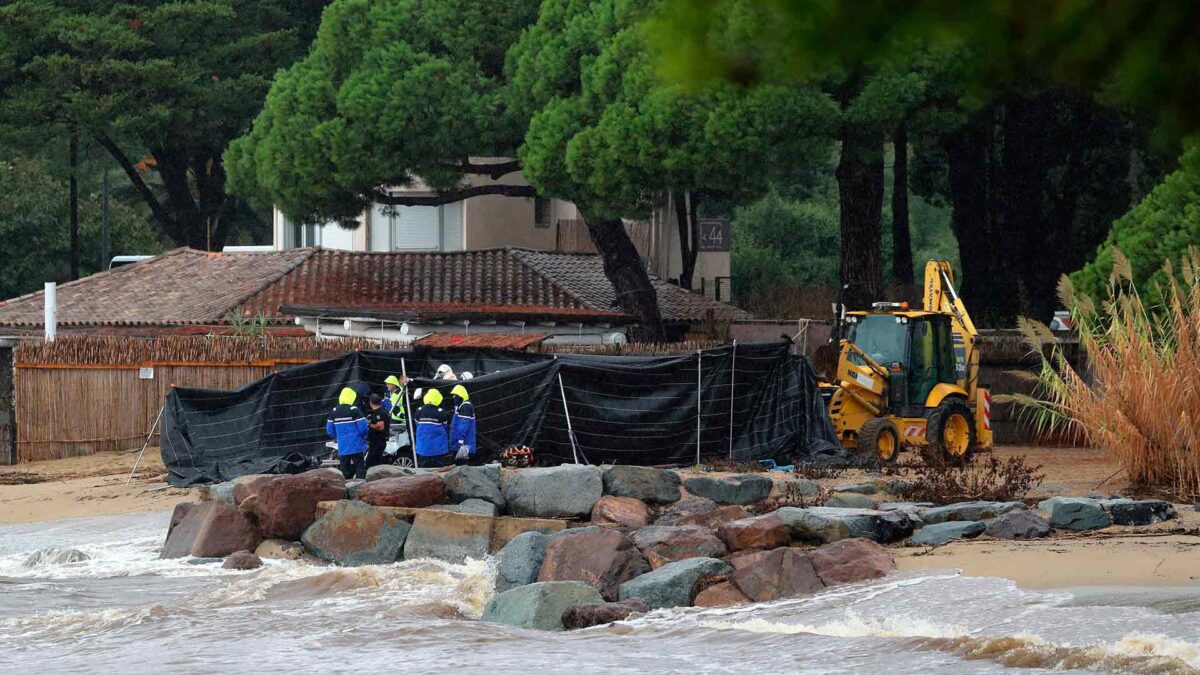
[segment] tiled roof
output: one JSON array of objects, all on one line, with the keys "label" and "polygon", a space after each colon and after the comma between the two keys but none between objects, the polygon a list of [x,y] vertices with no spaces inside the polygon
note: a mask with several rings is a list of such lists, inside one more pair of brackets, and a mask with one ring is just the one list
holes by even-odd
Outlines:
[{"label": "tiled roof", "polygon": [[552,336],[548,333],[479,333],[471,335],[462,335],[447,333],[434,333],[417,340],[415,344],[422,347],[433,348],[486,348],[522,350],[534,346]]},{"label": "tiled roof", "polygon": [[[222,323],[229,312],[240,307],[247,316],[261,315],[276,322],[325,308],[345,316],[411,312],[419,314],[492,314],[500,316],[564,315],[590,319],[633,318],[614,306],[614,295],[598,256],[508,249],[445,253],[370,253],[312,249],[259,253],[208,254],[190,249],[177,249],[152,259],[58,286],[59,324],[63,326],[105,326],[207,324]],[[664,320],[682,322],[704,321],[711,313],[719,318],[750,319],[744,311],[653,279]],[[41,292],[0,303],[0,325],[30,326],[42,324],[44,299]]]},{"label": "tiled roof", "polygon": [[[75,281],[59,285],[57,291],[59,326],[111,326],[221,323],[229,311],[313,255],[312,248],[264,254],[232,254],[212,255],[192,249],[180,248],[148,260],[106,271]],[[0,325],[21,326],[42,325],[44,316],[44,297],[41,291],[0,303]]]}]

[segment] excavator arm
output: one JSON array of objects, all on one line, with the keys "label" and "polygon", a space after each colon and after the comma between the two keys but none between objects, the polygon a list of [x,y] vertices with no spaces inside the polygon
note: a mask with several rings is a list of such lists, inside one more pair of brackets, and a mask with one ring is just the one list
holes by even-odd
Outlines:
[{"label": "excavator arm", "polygon": [[979,356],[977,346],[978,332],[961,298],[955,291],[953,270],[948,261],[930,261],[926,264],[925,273],[924,307],[925,311],[949,314],[952,318],[952,329],[954,336],[956,357],[960,363],[959,384],[974,398],[973,391],[978,378]]}]

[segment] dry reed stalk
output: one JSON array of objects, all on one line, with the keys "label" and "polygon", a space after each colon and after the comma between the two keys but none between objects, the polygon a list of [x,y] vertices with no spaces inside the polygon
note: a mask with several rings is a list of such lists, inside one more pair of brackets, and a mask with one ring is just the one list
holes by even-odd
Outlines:
[{"label": "dry reed stalk", "polygon": [[1092,298],[1075,290],[1065,276],[1059,287],[1060,300],[1072,313],[1094,377],[1091,386],[1068,365],[1060,347],[1044,327],[1032,321],[1020,322],[1028,343],[1042,359],[1037,397],[1012,396],[1030,412],[1040,430],[1070,429],[1112,454],[1134,485],[1166,489],[1182,498],[1193,499],[1200,495],[1200,408],[1200,251],[1192,246],[1177,275],[1169,263],[1165,267],[1167,283],[1154,289],[1163,302],[1149,306],[1133,285],[1130,264],[1119,251],[1114,251],[1114,271],[1108,286],[1107,298],[1097,306]]}]

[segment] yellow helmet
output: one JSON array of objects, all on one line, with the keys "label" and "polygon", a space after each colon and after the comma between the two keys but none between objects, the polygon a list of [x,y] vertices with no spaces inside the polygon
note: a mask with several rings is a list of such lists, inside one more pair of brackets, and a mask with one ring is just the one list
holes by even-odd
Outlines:
[{"label": "yellow helmet", "polygon": [[423,402],[429,405],[440,406],[443,401],[443,395],[436,389],[432,388],[424,394]]},{"label": "yellow helmet", "polygon": [[344,387],[339,394],[338,399],[338,404],[352,405],[357,401],[358,395],[351,387]]},{"label": "yellow helmet", "polygon": [[458,384],[453,387],[451,391],[451,396],[457,396],[463,401],[469,401],[469,396],[467,390],[462,384]]},{"label": "yellow helmet", "polygon": [[399,378],[394,375],[389,375],[385,380],[385,384],[390,384],[397,387],[401,387]]}]

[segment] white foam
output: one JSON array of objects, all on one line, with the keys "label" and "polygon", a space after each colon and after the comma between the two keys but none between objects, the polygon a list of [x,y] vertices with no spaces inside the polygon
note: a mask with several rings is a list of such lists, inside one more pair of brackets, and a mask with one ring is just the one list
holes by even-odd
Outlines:
[{"label": "white foam", "polygon": [[832,637],[857,638],[869,637],[886,638],[952,638],[970,636],[969,631],[959,626],[939,624],[922,618],[902,615],[894,615],[877,618],[865,618],[853,611],[848,610],[844,619],[817,625],[773,621],[762,619],[752,619],[734,622],[724,621],[701,621],[700,626],[725,630],[738,630],[759,633],[792,635],[797,634],[808,634]]},{"label": "white foam", "polygon": [[1122,656],[1153,656],[1179,659],[1192,667],[1200,668],[1200,646],[1194,643],[1174,638],[1161,634],[1149,634],[1133,633],[1112,644],[1101,646],[1106,652]]}]

